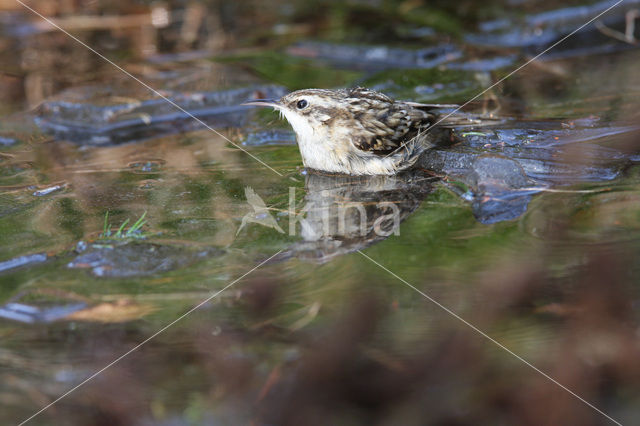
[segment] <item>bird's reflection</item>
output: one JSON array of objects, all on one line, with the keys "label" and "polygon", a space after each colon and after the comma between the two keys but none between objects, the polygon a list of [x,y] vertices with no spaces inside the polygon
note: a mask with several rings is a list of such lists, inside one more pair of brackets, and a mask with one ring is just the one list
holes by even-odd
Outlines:
[{"label": "bird's reflection", "polygon": [[325,262],[336,256],[358,250],[391,236],[400,234],[400,223],[416,210],[422,201],[432,190],[435,179],[420,173],[404,173],[394,176],[355,176],[327,175],[310,172],[306,177],[304,202],[296,210],[296,218],[290,218],[290,226],[295,226],[302,240],[295,243],[284,253],[284,257],[294,257],[321,262]]}]

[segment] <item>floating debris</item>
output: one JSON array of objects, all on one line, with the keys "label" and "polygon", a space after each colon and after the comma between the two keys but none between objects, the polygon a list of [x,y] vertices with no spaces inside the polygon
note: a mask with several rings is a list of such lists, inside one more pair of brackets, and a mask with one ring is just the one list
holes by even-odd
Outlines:
[{"label": "floating debris", "polygon": [[114,302],[105,302],[92,306],[85,307],[84,309],[74,311],[64,317],[65,320],[84,321],[106,323],[118,323],[132,321],[140,318],[155,310],[151,305],[139,304],[127,299],[121,299]]},{"label": "floating debris", "polygon": [[60,185],[55,185],[38,190],[33,193],[34,196],[45,196],[57,191],[66,187],[66,184],[58,184]]}]

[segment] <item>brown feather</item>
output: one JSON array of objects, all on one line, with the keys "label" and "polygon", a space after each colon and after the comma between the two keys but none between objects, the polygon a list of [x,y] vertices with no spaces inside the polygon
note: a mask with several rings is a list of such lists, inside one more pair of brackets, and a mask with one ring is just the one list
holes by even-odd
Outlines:
[{"label": "brown feather", "polygon": [[351,93],[350,103],[355,111],[355,115],[362,125],[364,131],[352,140],[354,144],[359,149],[379,155],[385,155],[397,149],[417,135],[423,129],[435,122],[435,114],[424,110],[422,106],[418,107],[405,102],[395,101],[379,93],[361,89]]}]

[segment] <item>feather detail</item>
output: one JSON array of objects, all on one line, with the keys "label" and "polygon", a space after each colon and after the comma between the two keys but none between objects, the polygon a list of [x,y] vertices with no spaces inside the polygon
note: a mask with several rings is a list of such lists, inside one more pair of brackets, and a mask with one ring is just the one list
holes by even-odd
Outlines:
[{"label": "feather detail", "polygon": [[384,95],[370,97],[370,91],[359,91],[362,96],[359,103],[352,101],[351,105],[356,110],[364,131],[353,137],[352,142],[356,148],[378,155],[387,155],[397,149],[417,135],[421,129],[426,128],[435,121],[435,114],[404,102],[397,102],[392,100]]}]

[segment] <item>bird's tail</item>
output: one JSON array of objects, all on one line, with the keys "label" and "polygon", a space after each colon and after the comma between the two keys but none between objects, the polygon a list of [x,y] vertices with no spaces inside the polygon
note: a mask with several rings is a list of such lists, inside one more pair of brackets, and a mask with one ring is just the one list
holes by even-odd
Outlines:
[{"label": "bird's tail", "polygon": [[458,128],[471,128],[493,126],[504,123],[506,119],[482,115],[472,114],[454,110],[450,112],[442,112],[437,116],[435,122],[429,127]]}]

